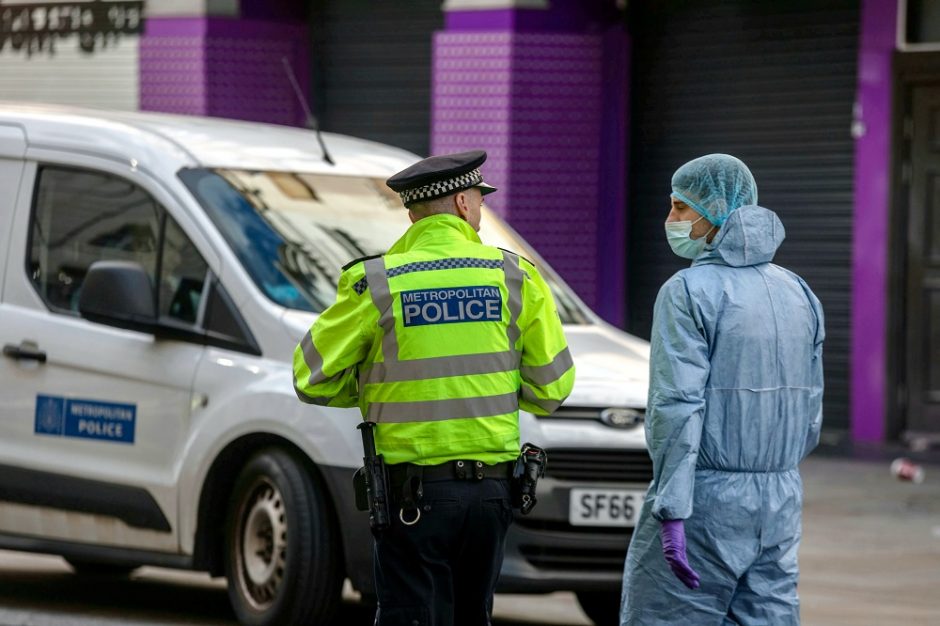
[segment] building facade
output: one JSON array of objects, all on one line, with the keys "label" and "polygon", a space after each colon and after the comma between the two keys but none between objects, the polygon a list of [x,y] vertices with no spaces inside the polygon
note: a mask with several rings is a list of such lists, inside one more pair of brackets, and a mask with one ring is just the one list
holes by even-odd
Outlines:
[{"label": "building facade", "polygon": [[[364,0],[168,0],[148,3],[142,34],[125,36],[106,52],[123,51],[114,73],[126,92],[120,107],[301,125],[305,117],[287,73],[292,71],[323,128],[398,145],[422,155],[484,147],[490,154],[485,173],[501,190],[491,202],[605,319],[638,335],[648,336],[653,299],[660,284],[683,264],[670,253],[662,232],[672,171],[687,160],[708,152],[731,152],[748,163],[758,180],[760,203],[778,212],[789,233],[776,260],[805,277],[822,300],[827,314],[826,423],[830,436],[858,441],[927,440],[940,436],[940,176],[940,15],[927,0],[696,0],[630,3],[620,0],[416,0],[405,5]],[[0,84],[16,81],[21,97],[95,104],[64,90],[53,94],[23,77],[34,57],[0,47]],[[102,105],[119,102],[101,90]]]}]

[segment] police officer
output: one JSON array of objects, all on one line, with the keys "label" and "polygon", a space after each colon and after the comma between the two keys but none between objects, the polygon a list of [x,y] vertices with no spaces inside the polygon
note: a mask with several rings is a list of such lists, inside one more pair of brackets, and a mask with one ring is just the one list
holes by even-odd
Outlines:
[{"label": "police officer", "polygon": [[374,561],[378,600],[377,625],[437,626],[489,624],[493,595],[503,556],[505,536],[512,519],[509,477],[520,450],[518,409],[545,415],[555,410],[572,390],[574,368],[550,290],[533,264],[513,253],[481,244],[478,234],[483,196],[494,191],[479,174],[487,153],[476,151],[427,158],[387,179],[388,187],[399,193],[413,224],[385,255],[348,263],[339,280],[337,302],[324,311],[294,352],[294,386],[301,401],[332,406],[359,406],[366,421],[375,423],[376,448],[388,465],[391,527],[375,534]]}]

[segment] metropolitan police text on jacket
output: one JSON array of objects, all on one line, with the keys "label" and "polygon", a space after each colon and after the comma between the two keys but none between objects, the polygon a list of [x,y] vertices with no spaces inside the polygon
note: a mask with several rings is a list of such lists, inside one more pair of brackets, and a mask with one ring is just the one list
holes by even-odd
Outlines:
[{"label": "metropolitan police text on jacket", "polygon": [[401,292],[402,311],[404,320],[404,326],[412,326],[444,323],[490,321],[501,321],[502,297],[498,287],[490,286],[469,286],[456,288],[416,290]]}]

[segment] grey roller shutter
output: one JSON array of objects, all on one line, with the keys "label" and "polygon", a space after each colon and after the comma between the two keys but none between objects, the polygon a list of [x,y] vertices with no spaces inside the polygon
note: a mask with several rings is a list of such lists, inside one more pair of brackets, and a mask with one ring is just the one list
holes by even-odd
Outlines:
[{"label": "grey roller shutter", "polygon": [[444,17],[441,0],[410,0],[407,4],[358,0],[316,0],[311,13],[312,27],[312,59],[314,107],[324,130],[352,135],[398,146],[423,155],[428,154],[430,129],[432,40],[434,32],[443,28]]},{"label": "grey roller shutter", "polygon": [[[79,35],[75,34],[55,40],[55,52],[51,53],[46,49],[28,55],[26,48],[14,49],[12,36],[0,49],[0,99],[60,104],[87,107],[97,107],[133,112],[140,108],[140,37],[136,35],[123,35],[106,46],[97,45],[91,54],[80,49]],[[11,10],[5,5],[3,10]]]},{"label": "grey roller shutter", "polygon": [[744,159],[758,181],[760,204],[778,212],[788,236],[774,261],[802,275],[822,301],[827,316],[825,422],[828,428],[848,428],[852,215],[853,201],[853,142],[850,132],[856,77],[859,8],[857,0],[775,2],[736,0],[703,0],[699,1],[643,3],[631,17],[634,37],[633,110],[629,215],[628,296],[629,330],[648,338],[653,304],[658,288],[674,272],[688,265],[673,255],[665,242],[662,225],[668,211],[671,173],[686,160],[711,152],[726,152]]}]

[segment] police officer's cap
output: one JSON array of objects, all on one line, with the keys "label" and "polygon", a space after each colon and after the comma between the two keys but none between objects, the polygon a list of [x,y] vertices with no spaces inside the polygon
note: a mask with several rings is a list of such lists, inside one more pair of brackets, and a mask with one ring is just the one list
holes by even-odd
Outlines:
[{"label": "police officer's cap", "polygon": [[485,183],[479,170],[480,166],[485,162],[487,155],[485,151],[476,150],[461,153],[429,157],[401,171],[389,178],[386,182],[391,189],[399,194],[405,206],[418,202],[431,200],[476,186],[484,196],[497,189]]}]

